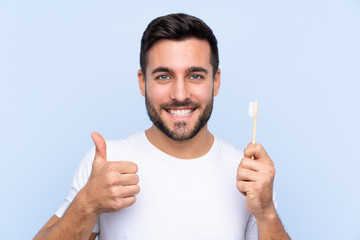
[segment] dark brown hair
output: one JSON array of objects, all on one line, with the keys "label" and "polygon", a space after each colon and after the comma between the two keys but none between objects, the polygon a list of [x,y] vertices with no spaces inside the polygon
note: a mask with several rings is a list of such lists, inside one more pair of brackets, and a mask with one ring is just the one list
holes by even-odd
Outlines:
[{"label": "dark brown hair", "polygon": [[140,60],[140,64],[141,70],[145,78],[147,64],[148,64],[147,58],[147,54],[150,49],[158,40],[165,39],[179,41],[185,40],[191,38],[195,38],[201,40],[205,40],[210,44],[211,54],[210,61],[212,65],[213,69],[213,77],[216,73],[219,65],[219,57],[216,37],[214,35],[211,29],[201,20],[193,16],[181,13],[176,14],[172,14],[156,18],[151,22],[149,24],[143,34],[141,41]]}]

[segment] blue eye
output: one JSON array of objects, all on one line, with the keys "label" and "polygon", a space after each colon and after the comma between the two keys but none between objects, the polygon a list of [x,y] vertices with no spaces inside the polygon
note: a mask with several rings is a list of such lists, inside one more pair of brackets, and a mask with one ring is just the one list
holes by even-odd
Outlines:
[{"label": "blue eye", "polygon": [[200,75],[194,74],[193,76],[192,74],[190,78],[196,80],[198,80],[202,78],[202,76]]},{"label": "blue eye", "polygon": [[162,80],[167,80],[171,78],[167,75],[161,75],[157,77],[157,79]]}]

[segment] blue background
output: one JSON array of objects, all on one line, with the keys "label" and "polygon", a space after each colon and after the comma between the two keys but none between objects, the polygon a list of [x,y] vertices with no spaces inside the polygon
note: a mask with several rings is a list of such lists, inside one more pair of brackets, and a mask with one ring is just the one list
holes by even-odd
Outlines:
[{"label": "blue background", "polygon": [[278,212],[287,230],[294,239],[360,239],[359,144],[360,96],[360,2],[353,0],[307,0],[289,1],[285,0],[231,1],[133,1],[16,1],[0,0],[0,160],[0,239],[28,239],[33,237],[62,203],[77,165],[93,144],[89,133],[98,130],[106,139],[118,139],[148,128],[151,124],[147,116],[144,101],[138,89],[136,72],[139,67],[138,60],[141,36],[148,23],[155,17],[175,12],[185,12],[201,18],[212,28],[219,41],[220,63],[222,78],[220,93],[215,99],[214,112],[208,126],[213,133],[242,149],[251,141],[252,121],[247,115],[248,101],[259,100],[257,141],[263,144],[274,161],[277,170],[275,184],[277,190]]}]

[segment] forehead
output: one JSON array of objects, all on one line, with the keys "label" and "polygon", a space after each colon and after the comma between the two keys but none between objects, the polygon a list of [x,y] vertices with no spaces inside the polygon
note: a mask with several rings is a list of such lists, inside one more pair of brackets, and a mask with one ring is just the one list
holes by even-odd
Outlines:
[{"label": "forehead", "polygon": [[148,64],[147,71],[159,67],[166,67],[179,70],[183,69],[187,69],[190,67],[199,66],[206,68],[212,68],[210,60],[210,47],[209,43],[205,40],[201,40],[192,38],[180,41],[170,40],[165,39],[157,41],[150,49],[148,53]]}]

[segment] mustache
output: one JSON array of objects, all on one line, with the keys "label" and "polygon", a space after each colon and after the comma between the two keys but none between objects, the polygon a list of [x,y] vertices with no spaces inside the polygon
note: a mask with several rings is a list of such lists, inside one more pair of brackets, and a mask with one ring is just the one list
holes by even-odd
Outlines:
[{"label": "mustache", "polygon": [[200,105],[195,103],[188,99],[184,101],[179,101],[175,100],[171,102],[162,104],[159,106],[162,108],[172,108],[181,107],[196,108],[200,107]]}]

